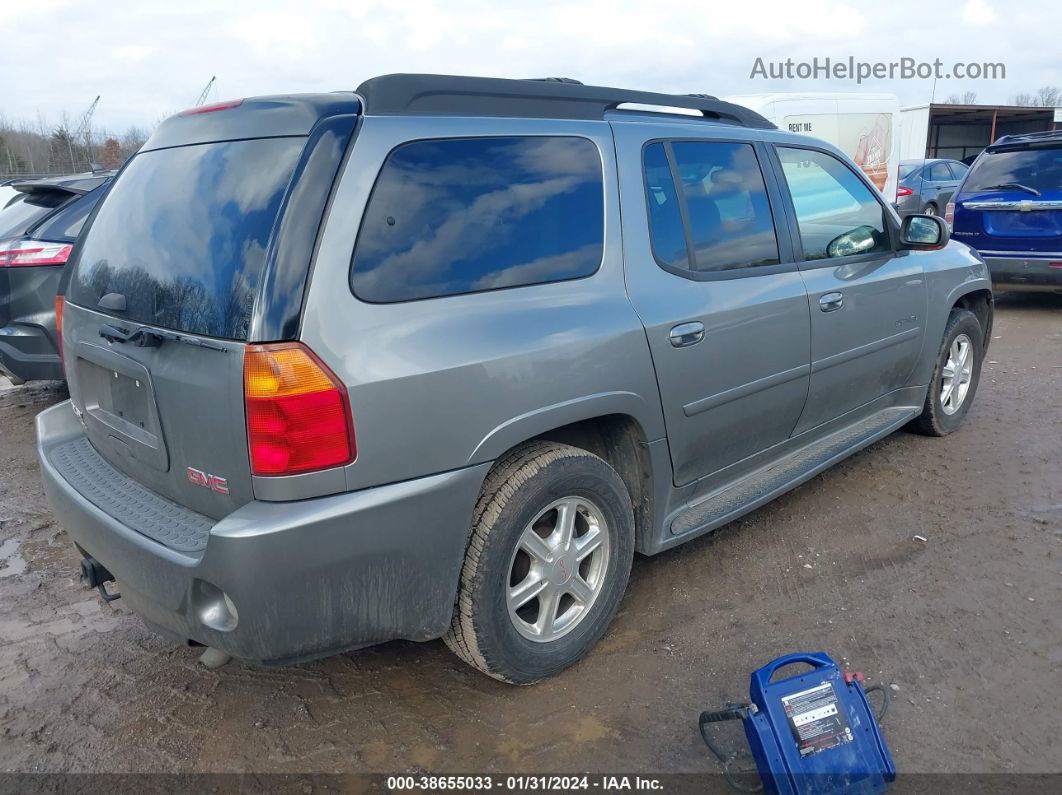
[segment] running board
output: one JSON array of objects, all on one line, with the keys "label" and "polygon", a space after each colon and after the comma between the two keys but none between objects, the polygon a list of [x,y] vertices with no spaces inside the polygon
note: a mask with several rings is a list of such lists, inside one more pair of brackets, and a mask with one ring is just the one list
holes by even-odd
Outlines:
[{"label": "running board", "polygon": [[670,532],[672,536],[700,533],[720,526],[760,506],[811,478],[828,467],[899,428],[920,412],[916,407],[905,406],[885,409],[860,422],[847,427],[795,452],[764,469],[753,473],[683,508],[675,515],[670,524]]}]

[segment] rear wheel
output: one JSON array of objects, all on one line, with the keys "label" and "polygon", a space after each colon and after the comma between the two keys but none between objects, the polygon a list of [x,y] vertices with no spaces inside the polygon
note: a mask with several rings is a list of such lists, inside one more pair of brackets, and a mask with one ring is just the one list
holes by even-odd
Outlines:
[{"label": "rear wheel", "polygon": [[939,209],[936,204],[931,202],[927,204],[923,211],[923,214],[934,216],[939,216]]},{"label": "rear wheel", "polygon": [[579,660],[603,634],[614,615],[628,581],[634,546],[633,514],[629,495],[617,472],[602,459],[586,451],[563,444],[533,441],[514,450],[497,462],[489,474],[476,507],[453,620],[444,641],[459,657],[490,676],[512,683],[529,684],[559,672]]},{"label": "rear wheel", "polygon": [[913,429],[928,435],[941,436],[951,433],[960,426],[972,402],[979,381],[983,351],[983,331],[975,315],[967,310],[953,310],[947,324],[922,413],[912,424]]}]

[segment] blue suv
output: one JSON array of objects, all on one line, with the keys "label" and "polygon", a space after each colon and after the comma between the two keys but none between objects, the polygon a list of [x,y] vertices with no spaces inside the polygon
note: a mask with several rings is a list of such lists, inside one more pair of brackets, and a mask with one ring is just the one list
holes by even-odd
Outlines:
[{"label": "blue suv", "polygon": [[978,250],[990,268],[994,285],[1001,290],[1062,291],[1062,130],[1004,136],[991,145],[977,158],[947,209],[946,220],[952,223],[954,238]]}]

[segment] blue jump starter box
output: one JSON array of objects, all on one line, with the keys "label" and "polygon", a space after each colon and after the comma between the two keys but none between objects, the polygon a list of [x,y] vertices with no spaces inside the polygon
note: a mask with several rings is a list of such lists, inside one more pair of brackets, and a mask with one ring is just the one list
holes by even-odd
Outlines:
[{"label": "blue jump starter box", "polygon": [[[825,795],[829,793],[860,795],[882,792],[896,777],[895,767],[861,683],[862,675],[844,674],[825,652],[785,655],[752,672],[750,688],[751,705],[743,724],[766,793],[781,795]],[[776,681],[771,681],[777,670],[795,663],[806,663],[813,670]]]}]

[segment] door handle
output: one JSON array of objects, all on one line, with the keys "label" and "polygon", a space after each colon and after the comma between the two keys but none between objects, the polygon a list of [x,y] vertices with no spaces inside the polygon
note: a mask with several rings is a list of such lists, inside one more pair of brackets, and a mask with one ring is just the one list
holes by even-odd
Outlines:
[{"label": "door handle", "polygon": [[705,328],[702,322],[690,322],[677,325],[670,330],[669,339],[672,346],[677,347],[686,347],[700,342],[705,337]]},{"label": "door handle", "polygon": [[831,292],[821,296],[819,300],[820,311],[827,312],[835,311],[843,307],[843,294],[839,292]]}]

